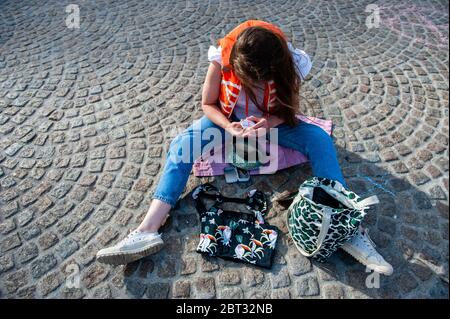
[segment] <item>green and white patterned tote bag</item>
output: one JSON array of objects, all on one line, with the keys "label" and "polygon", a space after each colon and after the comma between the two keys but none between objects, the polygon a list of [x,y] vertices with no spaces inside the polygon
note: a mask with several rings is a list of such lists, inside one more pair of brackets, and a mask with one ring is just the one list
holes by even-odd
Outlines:
[{"label": "green and white patterned tote bag", "polygon": [[288,209],[287,218],[287,223],[290,235],[301,254],[307,257],[311,257],[319,261],[323,262],[343,244],[354,236],[358,230],[360,224],[367,212],[369,206],[379,202],[378,197],[374,195],[364,199],[353,192],[345,188],[339,181],[316,177],[312,177],[301,184],[299,191]]}]

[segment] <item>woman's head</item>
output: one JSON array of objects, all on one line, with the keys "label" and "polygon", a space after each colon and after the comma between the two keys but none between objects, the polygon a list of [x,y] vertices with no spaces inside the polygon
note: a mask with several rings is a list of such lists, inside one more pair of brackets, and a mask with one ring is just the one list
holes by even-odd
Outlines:
[{"label": "woman's head", "polygon": [[257,102],[254,94],[252,88],[257,86],[258,82],[263,81],[274,80],[277,92],[277,98],[276,105],[272,113],[277,115],[284,119],[286,123],[292,125],[296,123],[295,115],[298,109],[298,99],[300,84],[300,79],[296,73],[292,55],[285,40],[279,35],[265,28],[256,26],[247,28],[240,33],[231,51],[230,58],[230,63],[235,73],[239,78],[244,89],[255,104],[262,108]]}]

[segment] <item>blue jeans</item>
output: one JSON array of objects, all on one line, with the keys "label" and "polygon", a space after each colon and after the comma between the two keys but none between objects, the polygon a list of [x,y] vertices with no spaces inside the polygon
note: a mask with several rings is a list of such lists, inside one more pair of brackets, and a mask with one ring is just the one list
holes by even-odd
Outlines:
[{"label": "blue jeans", "polygon": [[[224,129],[216,125],[205,116],[203,116],[171,142],[166,163],[153,197],[171,205],[173,207],[184,189],[192,169],[193,163],[200,154],[194,154],[191,151],[183,161],[173,161],[175,157],[185,156],[182,151],[187,149],[194,150],[194,143],[199,143],[201,151],[206,145],[210,146],[210,139],[203,140],[202,135],[204,131],[210,128],[214,128],[220,131],[222,137],[226,135]],[[337,158],[336,151],[331,137],[321,128],[316,125],[301,121],[294,127],[283,124],[277,126],[278,130],[278,144],[285,147],[297,150],[305,155],[309,160],[311,164],[314,176],[338,180],[346,187],[346,185]]]}]

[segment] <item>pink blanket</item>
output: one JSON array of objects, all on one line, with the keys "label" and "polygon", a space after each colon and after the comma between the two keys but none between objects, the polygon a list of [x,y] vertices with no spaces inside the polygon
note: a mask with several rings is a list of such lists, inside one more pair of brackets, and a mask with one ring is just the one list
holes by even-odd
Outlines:
[{"label": "pink blanket", "polygon": [[[248,172],[253,175],[266,174],[272,174],[279,170],[307,162],[308,160],[306,156],[298,151],[280,146],[278,146],[278,155],[277,159],[278,161],[277,165],[265,165]],[[207,176],[215,176],[224,174],[224,168],[231,164],[226,163],[224,157],[224,152],[218,152],[220,155],[204,155],[196,160],[194,163],[193,168],[194,175],[198,177]],[[302,121],[316,125],[322,128],[331,136],[332,131],[332,120],[325,120],[301,115],[297,117]],[[273,167],[277,167],[274,171]]]}]

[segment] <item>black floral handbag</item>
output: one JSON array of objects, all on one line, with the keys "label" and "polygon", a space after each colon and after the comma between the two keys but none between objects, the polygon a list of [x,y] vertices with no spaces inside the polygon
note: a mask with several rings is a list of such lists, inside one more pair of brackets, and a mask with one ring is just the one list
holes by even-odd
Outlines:
[{"label": "black floral handbag", "polygon": [[[248,263],[265,268],[271,268],[273,258],[278,235],[279,231],[277,227],[268,225],[265,221],[263,217],[267,210],[267,202],[265,196],[262,192],[255,190],[248,192],[246,198],[234,198],[222,196],[218,190],[210,184],[204,184],[199,186],[193,191],[192,196],[196,202],[196,208],[200,216],[201,224],[200,241],[197,247],[197,252],[226,259]],[[224,210],[221,207],[224,202],[231,202],[244,204],[252,213],[246,213],[234,211]],[[210,207],[206,209],[203,199],[207,198],[214,200],[214,204]]]}]

